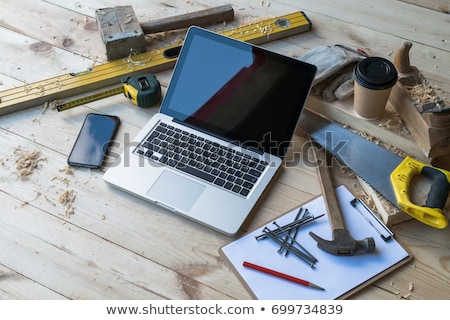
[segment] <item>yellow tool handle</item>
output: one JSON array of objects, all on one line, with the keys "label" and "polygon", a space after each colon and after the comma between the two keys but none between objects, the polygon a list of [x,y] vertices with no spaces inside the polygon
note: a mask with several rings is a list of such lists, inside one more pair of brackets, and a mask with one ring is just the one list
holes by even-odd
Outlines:
[{"label": "yellow tool handle", "polygon": [[[443,209],[447,200],[450,189],[450,172],[445,170],[429,166],[410,157],[406,157],[395,169],[390,176],[391,181],[398,204],[402,210],[416,219],[426,224],[436,228],[442,229],[447,227],[448,221],[443,212]],[[411,202],[409,198],[409,188],[411,180],[417,175],[425,175],[431,179],[431,187],[427,197],[425,206],[420,206]]]}]

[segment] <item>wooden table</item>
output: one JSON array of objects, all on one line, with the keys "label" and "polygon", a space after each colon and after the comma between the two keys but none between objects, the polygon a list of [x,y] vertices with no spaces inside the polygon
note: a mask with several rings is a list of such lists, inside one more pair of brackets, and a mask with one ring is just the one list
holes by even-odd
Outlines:
[{"label": "wooden table", "polygon": [[[95,170],[66,167],[66,160],[84,118],[89,111],[117,115],[123,120],[116,138],[121,145],[136,134],[158,108],[137,109],[120,95],[59,113],[42,105],[0,116],[0,200],[2,207],[0,218],[0,298],[7,299],[251,299],[250,294],[218,253],[219,247],[233,240],[106,185],[101,176],[105,169]],[[420,6],[401,1],[386,0],[374,2],[366,0],[333,1],[327,0],[305,1],[274,0],[254,1],[232,0],[236,21],[215,26],[212,30],[220,30],[301,10],[312,20],[313,30],[305,33],[265,44],[267,48],[296,57],[319,45],[339,43],[362,49],[371,54],[392,59],[392,54],[406,40],[413,41],[412,62],[450,101],[450,34],[448,26],[448,3],[444,1],[420,1]],[[122,5],[122,1],[47,1],[3,0],[0,15],[0,90],[23,86],[25,91],[27,84],[70,72],[78,72],[106,61],[102,42],[96,28],[94,9],[108,6]],[[388,275],[351,298],[357,299],[449,299],[450,251],[450,229],[437,230],[411,220],[392,227],[396,236],[414,254],[413,262]],[[285,168],[277,182],[245,229],[250,230],[321,194],[316,168],[300,160],[296,165]],[[132,4],[139,19],[146,20],[179,14],[225,4],[216,0],[172,1],[136,0]],[[171,36],[151,37],[149,48],[164,46],[183,34],[182,30]],[[17,169],[18,160],[26,156],[36,166],[26,174]],[[156,75],[165,88],[171,76],[171,69]],[[301,151],[306,141],[304,137],[296,136],[293,151]],[[345,182],[357,193],[359,188],[355,179]]]}]

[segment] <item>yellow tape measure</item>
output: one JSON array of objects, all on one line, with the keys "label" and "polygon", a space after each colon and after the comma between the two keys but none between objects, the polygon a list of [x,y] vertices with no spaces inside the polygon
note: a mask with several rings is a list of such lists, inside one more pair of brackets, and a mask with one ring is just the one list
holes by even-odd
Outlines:
[{"label": "yellow tape measure", "polygon": [[64,111],[75,107],[105,98],[113,96],[122,93],[124,93],[124,89],[123,85],[119,85],[109,89],[96,93],[67,101],[57,101],[56,106],[57,111]]},{"label": "yellow tape measure", "polygon": [[140,107],[145,108],[151,107],[161,100],[162,97],[160,84],[155,75],[151,74],[146,74],[135,77],[126,77],[122,78],[122,84],[114,86],[94,92],[88,95],[79,97],[75,97],[67,101],[58,101],[56,104],[57,111],[63,111],[85,104],[123,93],[132,103]]},{"label": "yellow tape measure", "polygon": [[[112,86],[118,86],[122,77],[127,76],[134,77],[146,73],[156,73],[173,67],[177,59],[177,55],[166,54],[172,51],[176,52],[180,44],[162,48],[99,65],[82,72],[64,75],[33,83],[0,92],[0,115],[39,105],[50,101],[64,99]],[[260,44],[311,30],[311,22],[302,11],[268,19],[221,32],[221,34],[243,41]]]}]

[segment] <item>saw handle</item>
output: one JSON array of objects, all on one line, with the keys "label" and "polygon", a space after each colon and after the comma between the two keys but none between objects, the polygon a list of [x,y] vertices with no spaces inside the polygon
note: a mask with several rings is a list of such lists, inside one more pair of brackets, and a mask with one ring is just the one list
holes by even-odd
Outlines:
[{"label": "saw handle", "polygon": [[[406,157],[390,175],[391,181],[398,204],[401,209],[416,219],[426,224],[436,228],[442,229],[447,227],[448,221],[443,212],[444,207],[446,203],[450,189],[450,172],[445,170],[429,166],[410,157]],[[414,176],[421,174],[431,179],[431,187],[427,197],[425,206],[420,206],[411,202],[409,198],[409,187]]]}]

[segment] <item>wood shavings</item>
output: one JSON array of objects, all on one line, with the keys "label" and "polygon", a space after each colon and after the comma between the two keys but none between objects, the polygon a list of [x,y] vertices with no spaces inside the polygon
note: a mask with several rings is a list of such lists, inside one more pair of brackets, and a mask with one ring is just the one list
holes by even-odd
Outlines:
[{"label": "wood shavings", "polygon": [[406,135],[410,134],[410,133],[403,121],[400,117],[399,115],[392,115],[392,116],[388,118],[385,122],[379,124],[378,126],[387,130],[392,131],[400,135]]},{"label": "wood shavings", "polygon": [[342,166],[340,172],[340,176],[341,176],[348,179],[353,179],[355,176],[354,172],[348,167],[346,166]]},{"label": "wood shavings", "polygon": [[65,205],[69,204],[74,202],[76,197],[74,190],[73,189],[71,190],[62,190],[59,192],[59,196],[58,200],[60,204]]},{"label": "wood shavings", "polygon": [[271,24],[264,26],[257,25],[257,27],[261,33],[266,34],[264,35],[268,36],[273,32],[273,28]]},{"label": "wood shavings", "polygon": [[33,173],[36,168],[38,168],[40,162],[47,159],[41,157],[39,151],[35,150],[31,152],[28,152],[19,147],[14,150],[14,154],[16,157],[16,168],[20,176],[27,176]]},{"label": "wood shavings", "polygon": [[426,103],[435,102],[439,100],[441,100],[427,80],[419,84],[417,84],[413,86],[405,86],[405,88],[409,91],[411,98],[416,106],[421,106]]},{"label": "wood shavings", "polygon": [[47,202],[51,204],[51,205],[56,207],[56,203],[54,202],[50,199],[49,199],[47,195],[45,195],[44,198]]},{"label": "wood shavings", "polygon": [[414,284],[411,282],[409,282],[408,290],[411,291],[415,290],[414,289]]},{"label": "wood shavings", "polygon": [[375,213],[377,212],[377,208],[375,203],[372,197],[366,194],[363,190],[359,189],[357,191],[357,197],[363,201],[369,209]]},{"label": "wood shavings", "polygon": [[45,114],[47,110],[55,110],[57,105],[60,104],[60,101],[56,100],[52,100],[54,101],[49,101],[45,102],[41,113],[44,114]]},{"label": "wood shavings", "polygon": [[69,165],[67,165],[57,171],[62,172],[64,172],[66,174],[73,175],[74,172],[73,171]]},{"label": "wood shavings", "polygon": [[127,62],[135,66],[145,66],[151,59],[151,57],[145,60],[141,58],[142,59],[133,59],[132,57],[137,55],[138,53],[134,51],[136,50],[131,49],[130,55],[127,58]]},{"label": "wood shavings", "polygon": [[27,201],[22,201],[21,205],[19,206],[21,207],[25,207],[23,206],[29,205],[29,202]]},{"label": "wood shavings", "polygon": [[124,24],[128,24],[132,22],[134,18],[132,14],[128,14],[125,18],[126,18],[124,22]]},{"label": "wood shavings", "polygon": [[68,218],[75,213],[73,205],[74,200],[75,202],[76,196],[75,192],[72,188],[71,190],[60,190],[59,195],[58,202],[64,206],[65,206],[65,214]]},{"label": "wood shavings", "polygon": [[179,35],[180,36],[177,36],[172,42],[171,40],[171,45],[173,45],[180,44],[184,42],[184,37]]}]

